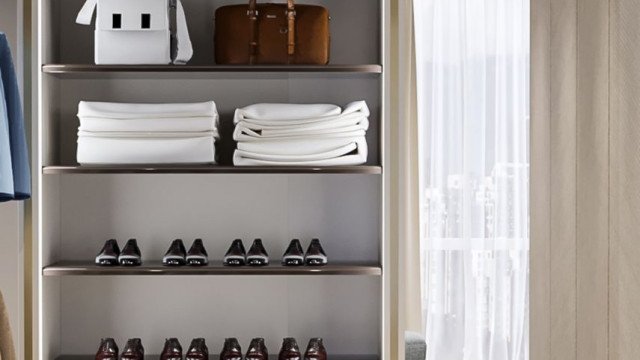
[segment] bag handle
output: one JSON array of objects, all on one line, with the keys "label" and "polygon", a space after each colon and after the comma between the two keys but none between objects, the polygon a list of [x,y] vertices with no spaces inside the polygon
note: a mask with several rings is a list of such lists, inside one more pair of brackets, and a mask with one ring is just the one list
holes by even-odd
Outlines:
[{"label": "bag handle", "polygon": [[173,64],[180,65],[185,65],[191,58],[193,54],[193,50],[187,25],[186,18],[181,0],[176,0],[176,55],[173,61]]},{"label": "bag handle", "polygon": [[[170,6],[176,10],[176,53],[175,57],[172,61],[173,64],[182,65],[186,64],[191,58],[193,54],[193,50],[187,26],[185,14],[181,0],[170,0]],[[76,23],[83,25],[90,25],[93,15],[97,6],[97,0],[86,0],[83,6],[79,12],[76,19]]]},{"label": "bag handle", "polygon": [[[252,38],[250,42],[250,64],[253,64],[257,55],[258,41],[259,38],[257,20],[258,22],[257,0],[249,0],[249,9],[247,13],[250,20],[250,31]],[[287,0],[288,38],[288,50],[289,60],[295,54],[295,21],[296,13],[294,0]]]}]

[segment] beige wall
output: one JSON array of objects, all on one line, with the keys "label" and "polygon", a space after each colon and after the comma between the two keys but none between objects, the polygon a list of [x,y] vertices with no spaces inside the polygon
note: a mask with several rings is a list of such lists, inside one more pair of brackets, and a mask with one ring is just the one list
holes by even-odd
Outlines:
[{"label": "beige wall", "polygon": [[532,180],[531,359],[595,360],[608,359],[640,359],[640,237],[640,91],[640,2],[632,0],[532,0]]},{"label": "beige wall", "polygon": [[[22,358],[23,351],[22,338],[23,330],[23,274],[22,269],[24,255],[22,229],[22,206],[18,203],[13,202],[9,203],[0,203],[0,289],[7,304],[14,336],[18,359]],[[21,23],[18,19],[22,17],[18,0],[0,0],[0,31],[6,33],[10,43],[14,57],[14,61],[19,71],[23,70],[20,64],[22,54],[18,46]]]}]

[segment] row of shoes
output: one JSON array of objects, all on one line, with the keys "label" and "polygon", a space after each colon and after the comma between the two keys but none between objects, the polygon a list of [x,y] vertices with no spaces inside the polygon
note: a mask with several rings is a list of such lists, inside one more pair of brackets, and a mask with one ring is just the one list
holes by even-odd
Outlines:
[{"label": "row of shoes", "polygon": [[[102,266],[113,266],[117,265],[128,266],[138,266],[142,264],[141,252],[135,239],[129,239],[121,252],[116,239],[111,239],[106,241],[103,247],[94,260],[96,264]],[[168,266],[182,266],[186,265],[197,266],[208,266],[208,255],[202,240],[196,238],[187,252],[182,239],[175,239],[163,257],[163,265]],[[223,264],[227,266],[241,266],[245,265],[256,266],[265,266],[269,264],[269,257],[261,239],[255,239],[247,253],[241,239],[235,239],[223,258]],[[292,239],[282,258],[282,266],[299,266],[303,265],[314,266],[327,265],[328,258],[318,239],[312,239],[305,253],[299,239]]]},{"label": "row of shoes", "polygon": [[[299,266],[303,265],[316,266],[326,265],[328,261],[327,255],[321,245],[319,239],[312,239],[305,254],[299,239],[293,239],[287,248],[282,258],[282,265],[287,266]],[[245,265],[256,266],[264,266],[269,264],[269,257],[262,243],[261,239],[255,239],[248,252],[246,252],[241,239],[235,239],[232,243],[225,255],[222,263],[227,266],[241,266]]]},{"label": "row of shoes", "polygon": [[[94,360],[118,360],[119,350],[114,338],[104,338],[101,342]],[[186,353],[185,360],[209,360],[209,352],[204,338],[194,338]],[[236,338],[226,338],[218,360],[243,360],[241,346]],[[120,357],[121,360],[144,360],[144,348],[140,338],[129,339]],[[177,338],[170,338],[165,340],[164,347],[159,360],[183,360],[183,348]],[[302,356],[295,338],[284,338],[277,360],[301,360]],[[249,360],[269,360],[268,351],[263,338],[255,338],[251,341],[244,359]],[[327,360],[327,353],[321,338],[311,338],[304,354],[304,360]]]}]

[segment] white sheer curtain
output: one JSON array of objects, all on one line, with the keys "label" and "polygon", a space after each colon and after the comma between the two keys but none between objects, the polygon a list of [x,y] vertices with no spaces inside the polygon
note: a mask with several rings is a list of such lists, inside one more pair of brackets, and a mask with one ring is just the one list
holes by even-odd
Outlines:
[{"label": "white sheer curtain", "polygon": [[430,360],[528,360],[529,164],[529,0],[414,0],[420,167],[420,201],[423,310]]}]

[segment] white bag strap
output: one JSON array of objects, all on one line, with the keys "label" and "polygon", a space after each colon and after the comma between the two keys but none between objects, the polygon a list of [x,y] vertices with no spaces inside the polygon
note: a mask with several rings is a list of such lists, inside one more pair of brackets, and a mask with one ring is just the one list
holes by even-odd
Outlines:
[{"label": "white bag strap", "polygon": [[[188,30],[184,9],[181,0],[173,0],[170,2],[173,5],[175,1],[176,15],[176,55],[173,64],[182,65],[186,64],[191,58],[193,54],[193,49]],[[84,25],[90,25],[93,15],[97,6],[97,0],[87,0],[79,12],[76,19],[76,23]]]},{"label": "white bag strap", "polygon": [[[176,0],[176,56],[172,64],[185,65],[190,60],[193,54],[193,50],[186,21],[186,17],[181,0]],[[91,1],[93,0],[86,0]]]},{"label": "white bag strap", "polygon": [[76,19],[76,23],[84,25],[90,25],[92,20],[93,14],[97,5],[97,0],[86,0],[83,6],[79,12]]}]

